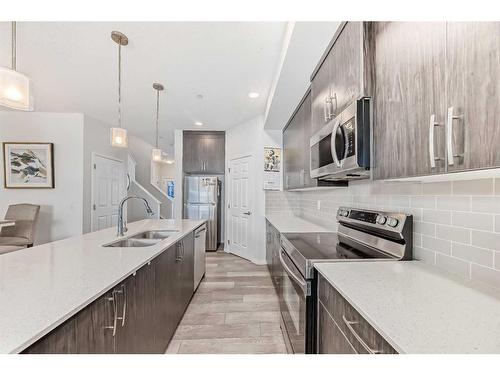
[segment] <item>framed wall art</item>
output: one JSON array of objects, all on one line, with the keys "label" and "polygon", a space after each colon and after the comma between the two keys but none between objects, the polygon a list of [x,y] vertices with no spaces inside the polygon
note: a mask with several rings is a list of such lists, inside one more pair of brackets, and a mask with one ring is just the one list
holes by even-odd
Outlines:
[{"label": "framed wall art", "polygon": [[55,188],[54,169],[54,151],[53,143],[25,142],[3,142],[4,166],[4,188]]}]

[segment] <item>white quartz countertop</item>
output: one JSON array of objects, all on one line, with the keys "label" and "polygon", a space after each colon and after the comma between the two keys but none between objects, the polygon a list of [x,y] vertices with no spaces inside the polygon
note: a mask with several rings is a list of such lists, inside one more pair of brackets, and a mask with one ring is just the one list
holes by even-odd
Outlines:
[{"label": "white quartz countertop", "polygon": [[0,353],[15,353],[23,350],[61,323],[93,301],[116,284],[140,268],[174,243],[204,223],[204,220],[144,220],[128,224],[127,237],[148,230],[173,230],[177,231],[168,238],[150,247],[134,248],[115,248],[101,246],[117,239],[115,227],[107,229],[0,255]]},{"label": "white quartz countertop", "polygon": [[319,225],[313,223],[301,217],[289,214],[279,214],[265,214],[266,218],[279,232],[284,233],[305,233],[309,232],[313,233],[318,232],[334,232],[331,230]]},{"label": "white quartz countertop", "polygon": [[500,294],[496,290],[480,284],[460,279],[417,261],[405,262],[342,262],[316,264],[316,268],[363,317],[397,350],[402,353],[500,353]]}]

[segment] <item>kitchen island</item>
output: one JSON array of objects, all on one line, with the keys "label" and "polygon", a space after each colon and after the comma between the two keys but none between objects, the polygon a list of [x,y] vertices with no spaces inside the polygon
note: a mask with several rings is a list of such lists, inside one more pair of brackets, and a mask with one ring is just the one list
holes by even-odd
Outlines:
[{"label": "kitchen island", "polygon": [[[127,300],[121,284],[116,291],[111,290],[143,267],[164,256],[164,264],[170,260],[165,257],[171,255],[172,263],[182,264],[185,251],[189,252],[189,246],[184,246],[183,239],[187,236],[192,236],[193,231],[205,222],[201,220],[144,220],[130,223],[126,238],[147,231],[171,231],[170,236],[151,246],[143,247],[106,247],[102,246],[117,240],[116,228],[110,228],[6,254],[0,255],[0,353],[17,353],[21,352],[59,326],[64,326],[68,320],[102,297],[106,301],[110,301],[109,306],[104,306],[106,314],[111,311],[110,321],[103,322],[102,327],[95,327],[97,333],[107,329],[110,337],[114,337],[118,326],[125,327],[125,320],[129,325],[134,313],[140,314],[138,305],[131,311],[134,302],[130,297],[128,302],[129,310],[126,318]],[[145,287],[153,288],[157,282],[159,287],[167,283],[164,277],[173,276],[163,271],[154,273],[148,272],[145,279]],[[162,291],[157,288],[150,291],[157,300],[168,297],[169,290],[166,295],[158,295]],[[97,310],[91,310],[88,321],[95,323]],[[105,351],[109,352],[116,349],[116,342],[112,342]],[[74,352],[70,345],[64,345],[65,352]],[[190,283],[191,297],[193,292],[192,279]],[[184,310],[174,312],[182,316]],[[158,345],[166,348],[168,342]],[[144,290],[136,296],[147,294]],[[181,278],[182,269],[177,272]]]}]

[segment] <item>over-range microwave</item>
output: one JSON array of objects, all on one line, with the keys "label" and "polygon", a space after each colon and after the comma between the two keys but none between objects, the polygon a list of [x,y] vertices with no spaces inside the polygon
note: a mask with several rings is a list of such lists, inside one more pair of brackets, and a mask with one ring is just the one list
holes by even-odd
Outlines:
[{"label": "over-range microwave", "polygon": [[310,169],[311,177],[321,180],[334,181],[362,179],[370,177],[370,145],[371,129],[370,98],[362,97],[354,102],[310,138]]}]

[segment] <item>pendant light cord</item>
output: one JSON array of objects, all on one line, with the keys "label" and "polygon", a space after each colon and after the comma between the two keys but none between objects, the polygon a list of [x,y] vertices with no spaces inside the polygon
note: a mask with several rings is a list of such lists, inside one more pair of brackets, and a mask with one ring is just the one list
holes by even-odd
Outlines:
[{"label": "pendant light cord", "polygon": [[17,33],[16,22],[14,21],[12,21],[12,70],[16,70],[16,56],[17,50],[16,52]]},{"label": "pendant light cord", "polygon": [[159,90],[157,90],[156,110],[156,147],[158,150],[159,146]]},{"label": "pendant light cord", "polygon": [[119,61],[118,76],[118,127],[121,128],[121,47],[122,47],[121,43],[119,43],[118,56]]}]

